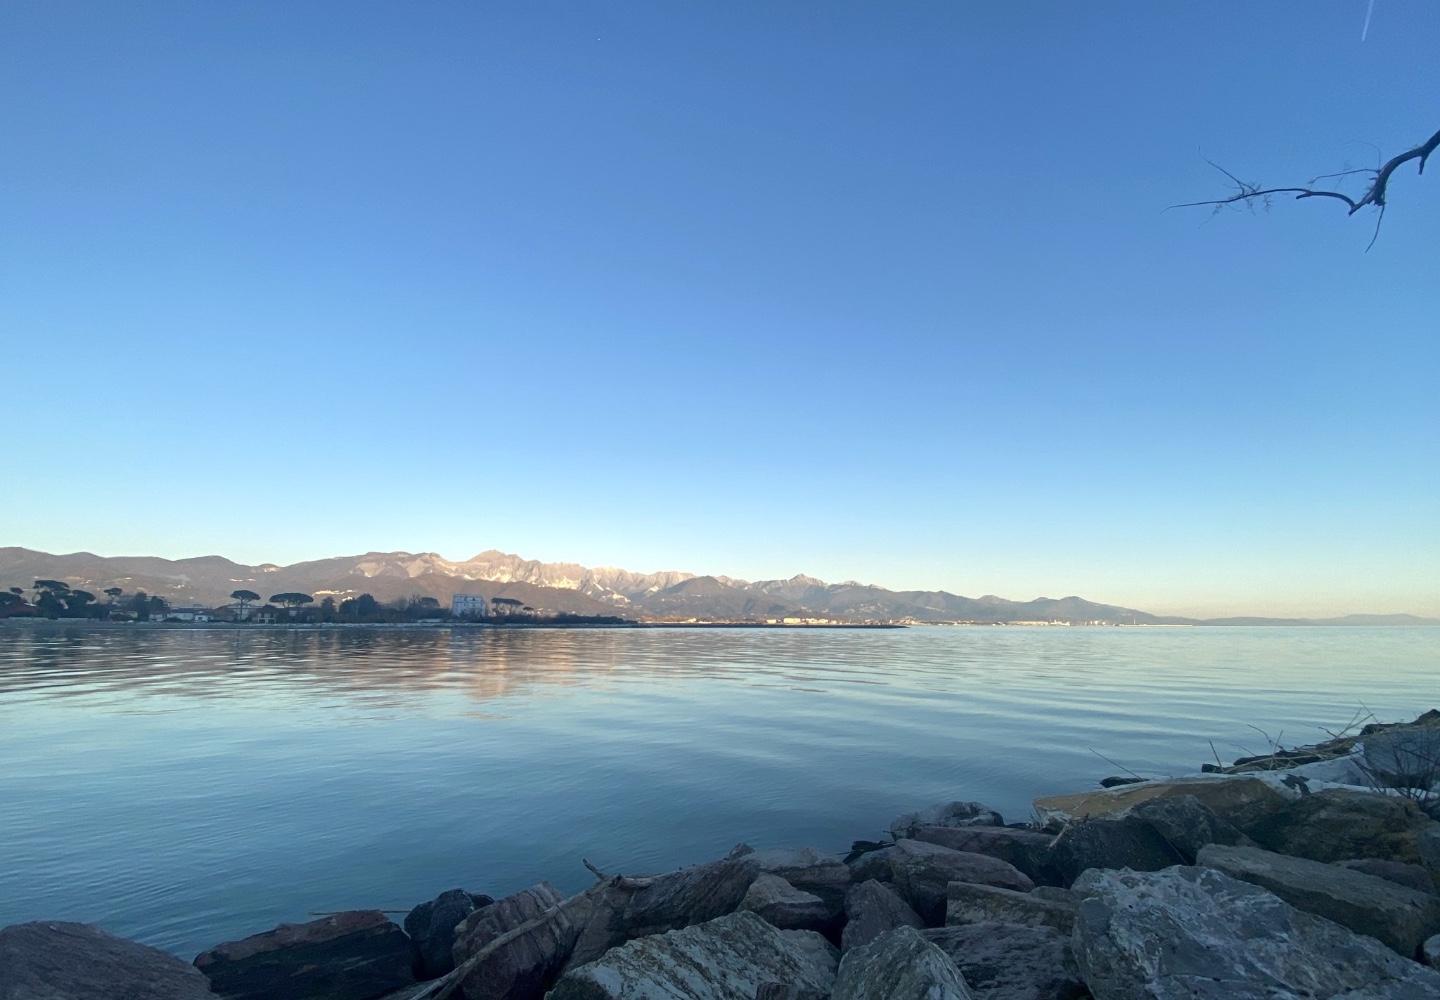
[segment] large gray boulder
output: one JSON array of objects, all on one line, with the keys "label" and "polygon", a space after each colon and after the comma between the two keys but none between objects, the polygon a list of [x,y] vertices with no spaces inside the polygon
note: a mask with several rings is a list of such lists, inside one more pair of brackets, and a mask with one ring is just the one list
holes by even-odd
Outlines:
[{"label": "large gray boulder", "polygon": [[378,911],[351,911],[300,924],[283,924],[272,930],[214,947],[196,957],[194,964],[208,979],[213,992],[233,1000],[371,1000],[407,986],[414,981],[410,941],[400,928]]},{"label": "large gray boulder", "polygon": [[1200,849],[1209,844],[1246,846],[1252,843],[1237,827],[1221,817],[1193,795],[1177,795],[1145,801],[1131,808],[1125,816],[1149,824],[1178,855],[1184,864],[1193,864]]},{"label": "large gray boulder", "polygon": [[1367,736],[1362,741],[1363,771],[1378,783],[1390,787],[1431,790],[1440,779],[1440,728],[1424,727],[1398,727]]},{"label": "large gray boulder", "polygon": [[1083,872],[1090,869],[1130,869],[1140,871],[1159,870],[1186,861],[1184,854],[1169,843],[1149,822],[1129,816],[1115,819],[1100,818],[1081,821],[1066,828],[1056,839],[1051,851],[1051,861],[1063,884],[1068,886]]},{"label": "large gray boulder", "polygon": [[1358,933],[1372,935],[1407,958],[1415,958],[1423,940],[1440,931],[1440,898],[1353,870],[1252,848],[1210,845],[1200,850],[1199,864],[1220,870],[1231,877],[1261,886],[1297,908],[1331,920]]},{"label": "large gray boulder", "polygon": [[851,880],[851,869],[837,856],[826,854],[813,847],[799,848],[776,848],[755,850],[740,856],[756,863],[760,871],[782,878],[796,889],[819,897],[827,906],[830,920],[838,921]]},{"label": "large gray boulder", "polygon": [[594,905],[569,963],[570,968],[595,960],[611,948],[635,938],[657,934],[709,921],[737,910],[759,872],[759,864],[749,856],[737,856],[651,877],[612,877],[596,885],[590,892]]},{"label": "large gray boulder", "polygon": [[828,995],[834,981],[837,957],[836,949],[814,931],[782,931],[752,913],[742,911],[673,931],[638,938],[608,951],[596,960],[568,970],[548,995],[549,1000],[630,1000],[670,998],[689,1000],[752,1000],[760,990],[792,989]]},{"label": "large gray boulder", "polygon": [[560,904],[563,898],[557,889],[548,882],[543,881],[532,886],[475,910],[455,926],[452,936],[453,941],[452,952],[454,967],[462,964],[494,940]]},{"label": "large gray boulder", "polygon": [[851,888],[845,900],[846,921],[842,934],[841,946],[844,951],[863,945],[900,926],[920,928],[925,924],[911,907],[890,888],[876,880],[868,880]]},{"label": "large gray boulder", "polygon": [[593,911],[593,896],[583,892],[546,909],[533,918],[509,929],[484,944],[445,978],[431,985],[442,987],[434,996],[444,999],[457,994],[468,1000],[537,1000],[557,979],[573,952],[578,937]]},{"label": "large gray boulder", "polygon": [[433,900],[417,905],[404,919],[404,930],[411,940],[416,975],[423,979],[437,978],[454,968],[453,950],[456,927],[477,909],[490,905],[494,900],[487,895],[470,893],[460,889],[452,889],[441,893]]},{"label": "large gray boulder", "polygon": [[1055,836],[1034,830],[992,826],[971,826],[949,827],[921,826],[913,830],[912,839],[932,843],[952,849],[996,857],[1010,864],[1038,884],[1055,881],[1057,877],[1051,866],[1049,852]]},{"label": "large gray boulder", "polygon": [[1437,825],[1412,802],[1396,797],[1344,789],[1328,789],[1301,796],[1268,813],[1243,829],[1261,848],[1325,862],[1367,857],[1437,867],[1434,861],[1426,860],[1424,842],[1427,835],[1434,837]]},{"label": "large gray boulder", "polygon": [[921,827],[931,827],[1004,826],[1004,820],[1000,813],[981,803],[970,801],[951,801],[899,816],[891,823],[889,830],[894,840],[913,838],[914,831]]},{"label": "large gray boulder", "polygon": [[947,885],[955,881],[999,886],[1024,892],[1034,888],[1034,882],[1013,866],[992,856],[953,850],[922,841],[901,840],[887,850],[892,882],[900,895],[930,927],[944,923]]},{"label": "large gray boulder", "polygon": [[0,930],[0,1000],[119,1000],[123,997],[150,1000],[215,1000],[205,977],[194,967],[162,951],[111,935],[99,928],[86,924],[44,921],[13,925]]},{"label": "large gray boulder", "polygon": [[1399,955],[1372,938],[1359,935],[1330,921],[1296,909],[1265,889],[1230,877],[1215,869],[1178,866],[1156,872],[1094,870],[1084,874],[1074,887],[1081,898],[1073,940],[1078,971],[1098,1000],[1422,1000],[1440,997],[1440,975]]},{"label": "large gray boulder", "polygon": [[900,927],[866,944],[847,951],[840,964],[832,995],[833,1000],[973,1000],[962,974],[948,955],[913,928]]},{"label": "large gray boulder", "polygon": [[1031,893],[1023,893],[997,887],[958,882],[951,882],[947,889],[946,925],[963,925],[985,923],[1007,923],[1050,928],[1068,936],[1073,927],[1076,910],[1075,901],[1064,902]]},{"label": "large gray boulder", "polygon": [[1334,861],[1333,864],[1392,882],[1420,892],[1436,893],[1436,884],[1429,871],[1422,866],[1370,858]]},{"label": "large gray boulder", "polygon": [[822,931],[833,919],[830,907],[816,895],[799,890],[781,877],[762,872],[752,883],[741,901],[739,908],[754,912],[779,929],[805,929]]},{"label": "large gray boulder", "polygon": [[923,936],[946,952],[959,968],[976,1000],[1079,1000],[1091,996],[1078,972],[1069,941],[1069,936],[1049,927],[1002,923],[977,923],[924,931]]}]

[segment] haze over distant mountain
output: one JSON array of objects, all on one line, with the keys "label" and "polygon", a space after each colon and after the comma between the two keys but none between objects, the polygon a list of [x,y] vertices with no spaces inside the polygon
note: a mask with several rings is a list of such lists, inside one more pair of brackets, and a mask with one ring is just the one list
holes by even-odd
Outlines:
[{"label": "haze over distant mountain", "polygon": [[[435,597],[447,604],[456,592],[514,598],[540,610],[584,614],[618,614],[642,619],[757,620],[792,617],[853,621],[986,622],[1049,621],[1143,624],[1189,623],[1192,619],[1156,616],[1138,610],[1092,602],[1076,596],[1016,601],[988,595],[973,599],[941,591],[895,591],[855,582],[831,584],[801,574],[785,580],[752,581],[679,572],[637,573],[622,569],[534,561],[491,549],[458,563],[433,553],[377,552],[290,564],[245,565],[217,556],[171,560],[155,557],[104,557],[85,552],[59,555],[16,547],[0,548],[0,587],[28,587],[37,579],[58,579],[96,594],[111,586],[163,596],[177,604],[221,605],[236,588],[254,590],[263,596],[290,591],[340,599],[368,592],[384,602],[414,595]],[[1427,624],[1431,621],[1406,615],[1355,615],[1314,624]],[[1281,623],[1276,619],[1226,619],[1216,623]]]}]

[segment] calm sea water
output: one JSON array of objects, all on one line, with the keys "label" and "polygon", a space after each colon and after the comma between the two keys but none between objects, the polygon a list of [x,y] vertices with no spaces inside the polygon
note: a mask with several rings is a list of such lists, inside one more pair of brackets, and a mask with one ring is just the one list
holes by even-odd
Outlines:
[{"label": "calm sea water", "polygon": [[40,918],[88,920],[189,957],[211,944],[326,910],[406,907],[454,885],[501,895],[546,877],[567,891],[589,883],[582,856],[606,869],[640,873],[713,858],[737,843],[845,848],[852,839],[877,835],[897,813],[946,798],[978,798],[1021,820],[1034,796],[1083,788],[1118,769],[1096,753],[1146,775],[1194,770],[1215,745],[1227,758],[1266,743],[1250,724],[1288,742],[1312,741],[1364,707],[1382,718],[1410,717],[1440,702],[1440,629],[1242,628],[970,628],[891,631],[535,630],[164,631],[0,629],[0,924]]}]

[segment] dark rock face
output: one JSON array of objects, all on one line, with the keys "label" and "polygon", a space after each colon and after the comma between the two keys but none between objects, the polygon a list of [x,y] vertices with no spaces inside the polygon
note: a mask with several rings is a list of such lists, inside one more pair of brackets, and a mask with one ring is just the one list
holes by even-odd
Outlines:
[{"label": "dark rock face", "polygon": [[496,939],[508,932],[538,917],[547,910],[559,905],[564,899],[552,885],[544,881],[475,910],[456,925],[452,934],[453,943],[452,952],[454,965],[458,966]]},{"label": "dark rock face", "polygon": [[215,1000],[205,977],[193,967],[164,952],[117,937],[91,925],[60,922],[33,922],[0,928],[0,1000]]},{"label": "dark rock face", "polygon": [[891,889],[878,881],[869,880],[851,888],[845,900],[846,921],[842,935],[842,952],[863,945],[900,926],[919,928],[924,926],[923,922],[910,906]]},{"label": "dark rock face", "polygon": [[489,896],[472,894],[460,889],[453,889],[442,893],[433,900],[416,906],[405,918],[403,926],[412,943],[416,975],[423,979],[437,978],[454,968],[453,951],[456,927],[475,910],[489,905],[495,901]]},{"label": "dark rock face", "polygon": [[803,929],[823,931],[833,920],[829,906],[816,895],[799,890],[778,876],[762,872],[752,883],[741,902],[740,909],[754,912],[779,929]]},{"label": "dark rock face", "polygon": [[1091,995],[1078,974],[1068,936],[1052,928],[1004,923],[977,923],[924,931],[923,936],[946,952],[959,969],[976,1000],[1081,1000]]},{"label": "dark rock face", "polygon": [[784,997],[827,996],[834,980],[837,952],[822,936],[810,931],[781,931],[749,912],[742,911],[677,930],[637,938],[609,951],[595,961],[569,969],[547,996],[552,1000],[631,1000],[635,998],[684,998],[688,1000],[751,1000],[763,989]]},{"label": "dark rock face", "polygon": [[1435,893],[1437,888],[1435,882],[1427,869],[1421,866],[1399,862],[1367,858],[1338,861],[1333,864],[1392,882],[1420,892]]},{"label": "dark rock face", "polygon": [[1394,728],[1365,737],[1363,741],[1363,757],[1368,770],[1378,781],[1390,787],[1431,789],[1440,778],[1440,728],[1419,726]]},{"label": "dark rock face", "polygon": [[1210,845],[1200,850],[1200,864],[1217,869],[1234,878],[1261,886],[1297,908],[1378,939],[1406,957],[1415,959],[1424,940],[1440,930],[1440,898],[1345,868],[1251,848]]},{"label": "dark rock face", "polygon": [[954,801],[935,805],[919,811],[905,814],[895,819],[890,826],[890,831],[895,840],[913,838],[915,830],[923,826],[935,827],[1004,826],[1003,817],[998,812],[979,802],[967,801]]},{"label": "dark rock face", "polygon": [[810,988],[791,984],[773,983],[766,983],[756,990],[754,1000],[829,1000],[829,995]]},{"label": "dark rock face", "polygon": [[941,827],[922,826],[913,830],[913,839],[967,852],[983,854],[998,858],[1013,866],[1039,885],[1055,881],[1057,877],[1051,866],[1049,851],[1055,836],[1031,830],[991,826]]},{"label": "dark rock face", "polygon": [[1193,795],[1180,795],[1143,802],[1129,811],[1128,816],[1150,824],[1170,846],[1176,850],[1185,864],[1193,864],[1200,849],[1209,844],[1219,844],[1229,846],[1245,846],[1253,843],[1237,827],[1218,816]]},{"label": "dark rock face", "polygon": [[1289,801],[1284,808],[1272,811],[1244,830],[1259,846],[1272,851],[1325,862],[1359,858],[1375,858],[1434,867],[1425,860],[1423,842],[1427,833],[1438,827],[1414,803],[1398,798],[1341,789],[1328,789]]},{"label": "dark rock face", "polygon": [[593,901],[588,894],[581,894],[543,910],[534,918],[512,927],[483,944],[452,972],[449,979],[440,982],[458,985],[459,994],[467,1000],[538,1000],[560,975],[591,912]]},{"label": "dark rock face", "polygon": [[1352,1000],[1420,1000],[1440,997],[1440,974],[1401,957],[1377,941],[1295,908],[1263,888],[1231,878],[1214,869],[1179,866],[1156,872],[1094,870],[1085,874],[1074,887],[1081,898],[1073,940],[1077,968],[1095,996],[1104,1000],[1153,1000],[1157,998],[1196,1000]]},{"label": "dark rock face", "polygon": [[964,978],[949,956],[911,927],[900,927],[845,953],[835,980],[832,1000],[973,1000]]},{"label": "dark rock face", "polygon": [[1048,928],[1066,935],[1073,929],[1077,904],[1072,901],[1063,902],[1030,893],[1023,893],[996,887],[957,882],[951,882],[947,889],[946,925],[959,925],[1003,923]]},{"label": "dark rock face", "polygon": [[991,856],[953,850],[921,841],[901,840],[892,848],[889,862],[896,891],[929,926],[937,926],[944,923],[947,885],[956,881],[999,886],[1025,892],[1034,888],[1033,882],[1012,865]]},{"label": "dark rock face", "polygon": [[195,958],[195,966],[209,979],[212,990],[221,996],[241,1000],[370,1000],[414,983],[410,942],[401,929],[377,911],[352,911],[297,925],[286,923],[273,930],[216,946]]},{"label": "dark rock face", "polygon": [[1127,868],[1138,871],[1155,871],[1183,862],[1183,855],[1173,847],[1148,822],[1127,817],[1118,819],[1093,819],[1077,823],[1065,829],[1056,840],[1051,851],[1052,863],[1064,884],[1069,885],[1083,872],[1091,868],[1110,869]]},{"label": "dark rock face", "polygon": [[736,910],[759,873],[759,864],[747,854],[644,879],[613,878],[589,891],[594,904],[570,962],[571,968],[597,959],[609,949],[630,940],[709,921]]}]

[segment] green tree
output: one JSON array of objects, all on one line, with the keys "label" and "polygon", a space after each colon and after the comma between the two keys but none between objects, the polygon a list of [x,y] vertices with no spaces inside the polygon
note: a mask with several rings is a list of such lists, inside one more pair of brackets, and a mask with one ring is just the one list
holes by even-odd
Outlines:
[{"label": "green tree", "polygon": [[238,602],[240,611],[239,618],[243,620],[247,617],[246,610],[249,604],[260,600],[260,595],[254,591],[242,589],[237,589],[230,594],[231,598]]},{"label": "green tree", "polygon": [[272,603],[279,604],[292,611],[301,605],[313,603],[313,597],[307,594],[295,592],[289,592],[272,595],[268,600]]},{"label": "green tree", "polygon": [[94,603],[96,599],[92,593],[82,590],[69,590],[61,598],[65,606],[67,617],[86,617],[89,613],[88,606]]},{"label": "green tree", "polygon": [[0,592],[0,609],[4,609],[16,606],[23,602],[22,596],[13,593],[13,587],[11,591]]},{"label": "green tree", "polygon": [[330,596],[326,596],[321,602],[320,607],[321,620],[325,622],[332,622],[336,619],[337,607],[334,598]]},{"label": "green tree", "polygon": [[103,593],[110,599],[109,604],[115,604],[122,595],[124,591],[119,587],[112,587],[104,589]]},{"label": "green tree", "polygon": [[152,596],[148,598],[147,604],[150,618],[158,618],[163,620],[170,608],[169,602],[162,598],[157,596]]}]

